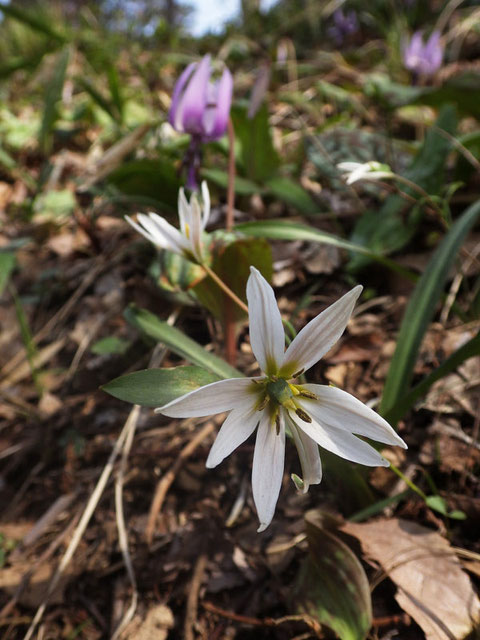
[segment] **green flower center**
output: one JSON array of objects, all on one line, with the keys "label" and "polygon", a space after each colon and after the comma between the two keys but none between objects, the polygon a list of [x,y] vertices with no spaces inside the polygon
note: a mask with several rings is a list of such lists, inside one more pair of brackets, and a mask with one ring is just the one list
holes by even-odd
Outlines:
[{"label": "green flower center", "polygon": [[284,378],[273,376],[269,376],[261,380],[255,381],[255,386],[254,391],[258,394],[259,400],[257,406],[257,411],[263,411],[267,406],[273,423],[276,424],[278,434],[280,426],[279,415],[281,406],[288,411],[292,411],[304,422],[311,423],[312,419],[304,409],[299,406],[297,399],[304,398],[313,399],[317,399],[317,396],[300,385],[290,383]]}]

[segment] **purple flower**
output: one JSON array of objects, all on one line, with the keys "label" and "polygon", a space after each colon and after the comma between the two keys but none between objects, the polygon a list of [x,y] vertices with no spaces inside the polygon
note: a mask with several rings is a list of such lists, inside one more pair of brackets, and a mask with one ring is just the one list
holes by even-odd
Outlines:
[{"label": "purple flower", "polygon": [[421,31],[417,31],[413,35],[410,41],[403,46],[403,61],[406,68],[417,74],[430,75],[434,74],[441,67],[443,56],[443,47],[440,41],[440,33],[437,31],[433,31],[428,40],[424,43],[423,39],[423,35]]},{"label": "purple flower", "polygon": [[197,175],[200,164],[200,144],[221,138],[226,132],[229,116],[232,97],[233,80],[229,70],[225,68],[220,78],[214,82],[210,80],[212,69],[209,55],[205,55],[199,63],[192,63],[183,71],[174,88],[169,116],[169,122],[177,131],[191,134],[191,143],[184,160],[184,165],[187,169],[187,187],[194,190],[197,185]]},{"label": "purple flower", "polygon": [[337,9],[333,14],[333,25],[328,30],[328,34],[335,40],[338,45],[342,44],[344,40],[356,32],[359,28],[357,16],[354,10],[350,10],[345,14],[342,9]]}]

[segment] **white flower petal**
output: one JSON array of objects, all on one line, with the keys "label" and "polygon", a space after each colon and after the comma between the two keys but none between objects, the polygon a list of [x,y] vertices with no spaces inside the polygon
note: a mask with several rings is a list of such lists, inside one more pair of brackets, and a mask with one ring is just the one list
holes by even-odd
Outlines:
[{"label": "white flower petal", "polygon": [[322,447],[335,454],[348,460],[369,466],[389,466],[389,462],[384,458],[372,447],[351,433],[318,423],[314,420],[310,423],[302,421],[296,414],[290,414],[290,416],[297,426],[302,430]]},{"label": "white flower petal", "polygon": [[[138,232],[142,235],[150,242],[154,244],[158,247],[164,249],[170,248],[169,247],[168,243],[164,236],[156,232],[155,235],[146,230],[139,224],[131,218],[129,216],[125,216],[125,220]],[[143,214],[139,214],[139,216]]]},{"label": "white flower petal", "polygon": [[289,346],[285,354],[283,364],[281,368],[280,375],[287,377],[301,370],[306,371],[331,349],[343,333],[349,320],[355,304],[363,288],[360,284],[351,290],[309,322],[298,334]]},{"label": "white flower petal", "polygon": [[201,217],[201,212],[199,203],[195,193],[193,193],[190,202],[190,217],[189,238],[195,256],[200,262],[202,255],[202,230],[203,232]]},{"label": "white flower petal", "polygon": [[250,266],[251,273],[247,283],[247,295],[249,314],[250,340],[253,352],[262,370],[271,375],[276,374],[282,363],[284,353],[285,337],[281,317],[272,288],[261,274],[255,267]]},{"label": "white flower petal", "polygon": [[406,444],[388,423],[378,414],[352,395],[340,389],[324,385],[306,384],[303,387],[317,395],[319,400],[301,399],[299,403],[303,409],[317,421],[323,424],[356,434],[364,436],[385,444],[396,445],[407,448]]},{"label": "white flower petal", "polygon": [[183,188],[180,188],[178,198],[178,212],[181,230],[183,234],[185,234],[188,223],[189,225],[190,208]]},{"label": "white flower petal", "polygon": [[310,438],[303,430],[298,428],[297,425],[287,416],[288,425],[292,434],[299,457],[302,469],[303,493],[308,492],[310,484],[319,484],[322,479],[322,468],[318,445],[315,441]]},{"label": "white flower petal", "polygon": [[280,420],[280,431],[277,436],[276,424],[271,424],[271,418],[265,410],[258,428],[254,453],[252,476],[252,483],[253,495],[260,523],[259,533],[267,528],[273,517],[282,482],[284,466],[285,448],[285,431],[283,415]]},{"label": "white flower petal", "polygon": [[182,254],[185,251],[191,251],[191,245],[185,236],[177,229],[166,220],[160,216],[154,213],[150,213],[148,217],[139,213],[138,218],[143,227],[149,232],[150,232],[153,238],[163,238],[168,248],[174,252]]},{"label": "white flower petal", "polygon": [[350,173],[353,171],[364,165],[362,163],[347,161],[348,162],[343,162],[339,163],[336,165],[339,170],[346,173]]},{"label": "white flower petal", "polygon": [[248,399],[241,405],[231,411],[224,422],[209,453],[206,464],[207,468],[214,468],[219,464],[239,446],[252,434],[260,420],[262,413],[252,407],[251,399]]},{"label": "white flower petal", "polygon": [[250,378],[233,378],[211,383],[184,395],[161,407],[157,408],[155,412],[171,417],[179,418],[200,417],[216,414],[242,406],[248,400],[253,408],[257,398],[255,385]]},{"label": "white flower petal", "polygon": [[210,205],[211,207],[209,191],[206,181],[201,182],[201,188],[203,204],[202,227],[204,229],[208,221],[210,213]]}]

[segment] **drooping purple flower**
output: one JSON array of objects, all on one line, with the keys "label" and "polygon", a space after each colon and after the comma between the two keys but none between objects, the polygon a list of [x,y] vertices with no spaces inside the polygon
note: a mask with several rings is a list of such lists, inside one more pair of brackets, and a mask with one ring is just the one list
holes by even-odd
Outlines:
[{"label": "drooping purple flower", "polygon": [[184,166],[187,172],[187,187],[193,190],[197,187],[197,175],[201,160],[200,147],[202,143],[208,142],[221,138],[226,132],[229,116],[232,97],[233,83],[232,75],[226,67],[218,81],[210,81],[212,70],[210,56],[206,54],[199,63],[192,63],[188,65],[179,78],[174,88],[169,116],[169,122],[177,131],[191,134],[191,143],[184,159]]},{"label": "drooping purple flower", "polygon": [[344,13],[342,9],[337,9],[333,14],[333,24],[329,27],[328,32],[329,36],[333,38],[337,45],[341,45],[346,39],[357,31],[359,27],[357,16],[355,11],[353,10]]},{"label": "drooping purple flower", "polygon": [[434,30],[426,42],[423,41],[423,35],[420,30],[414,33],[409,42],[404,45],[403,50],[403,61],[406,68],[417,74],[428,75],[432,75],[440,68],[443,58],[443,47],[440,41],[440,33]]}]

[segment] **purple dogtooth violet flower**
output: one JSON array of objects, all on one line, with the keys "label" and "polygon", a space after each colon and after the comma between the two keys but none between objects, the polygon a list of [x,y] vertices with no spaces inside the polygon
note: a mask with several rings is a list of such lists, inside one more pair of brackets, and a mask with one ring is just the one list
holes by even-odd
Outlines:
[{"label": "purple dogtooth violet flower", "polygon": [[417,31],[412,36],[409,42],[404,45],[402,54],[405,67],[415,74],[422,75],[432,75],[441,67],[443,58],[443,47],[440,41],[441,34],[437,31],[433,31],[428,40],[424,43],[422,31]]},{"label": "purple dogtooth violet flower", "polygon": [[298,490],[306,494],[310,484],[319,484],[323,476],[319,450],[320,446],[348,460],[369,466],[388,466],[389,462],[375,449],[358,436],[370,438],[386,444],[407,447],[404,442],[384,419],[349,393],[331,386],[297,382],[297,378],[314,365],[337,341],[344,332],[362,288],[359,284],[305,325],[285,351],[285,336],[282,321],[273,290],[257,269],[251,267],[247,287],[251,348],[262,372],[260,376],[231,378],[212,383],[188,393],[157,409],[158,413],[175,418],[201,417],[229,411],[210,451],[206,464],[208,468],[216,467],[257,430],[252,472],[253,496],[260,523],[259,532],[267,528],[273,518],[283,478],[286,435],[290,435],[298,451],[303,477],[292,474],[292,479]]},{"label": "purple dogtooth violet flower", "polygon": [[233,85],[233,77],[225,66],[219,80],[211,81],[212,68],[210,55],[205,55],[201,61],[189,64],[180,76],[174,88],[168,119],[173,128],[182,133],[189,133],[191,137],[191,142],[184,159],[183,164],[187,172],[187,187],[192,190],[197,189],[197,175],[200,167],[201,157],[201,147],[203,143],[219,139],[224,135],[227,129],[232,97]]},{"label": "purple dogtooth violet flower", "polygon": [[335,41],[340,46],[347,38],[357,32],[359,27],[357,16],[354,9],[344,13],[343,9],[337,9],[333,14],[333,25],[328,28],[328,33]]}]

